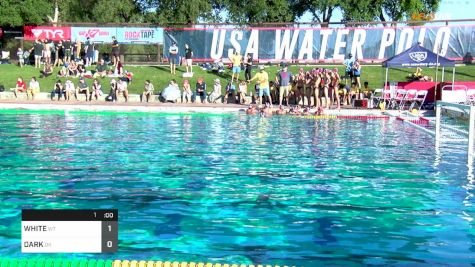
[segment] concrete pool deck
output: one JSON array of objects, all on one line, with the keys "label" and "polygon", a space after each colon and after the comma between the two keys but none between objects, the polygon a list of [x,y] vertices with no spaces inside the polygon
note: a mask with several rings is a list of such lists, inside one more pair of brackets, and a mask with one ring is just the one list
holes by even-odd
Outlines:
[{"label": "concrete pool deck", "polygon": [[[233,113],[244,112],[248,105],[229,104],[193,103],[184,104],[180,103],[166,103],[154,102],[150,103],[130,102],[106,102],[100,101],[96,102],[74,101],[67,102],[63,101],[37,100],[33,101],[15,100],[0,100],[0,110],[49,110],[80,111],[99,112],[104,111],[111,112],[139,112],[162,113]],[[382,115],[384,113],[387,115],[398,116],[401,112],[397,110],[390,110],[382,111],[378,109],[356,109],[349,107],[343,107],[339,110],[335,109],[324,110],[324,115],[343,115],[347,116]],[[419,115],[428,116],[432,116],[433,111],[421,111]]]}]

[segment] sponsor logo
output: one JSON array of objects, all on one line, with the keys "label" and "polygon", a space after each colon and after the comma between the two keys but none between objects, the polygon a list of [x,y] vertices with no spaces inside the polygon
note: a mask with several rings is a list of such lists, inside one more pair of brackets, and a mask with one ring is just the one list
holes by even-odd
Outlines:
[{"label": "sponsor logo", "polygon": [[134,40],[149,39],[153,39],[155,34],[155,31],[153,30],[140,30],[138,31],[126,31],[124,32],[124,36],[126,40]]},{"label": "sponsor logo", "polygon": [[32,32],[36,39],[37,38],[57,39],[64,39],[65,37],[64,31],[61,29],[31,29]]},{"label": "sponsor logo", "polygon": [[112,36],[111,32],[107,30],[102,30],[99,28],[90,28],[92,29],[83,30],[79,31],[79,35],[83,37],[88,37],[92,39],[102,37],[107,37]]},{"label": "sponsor logo", "polygon": [[409,53],[410,58],[414,61],[416,62],[420,62],[424,61],[427,57],[427,52],[411,52],[413,53]]}]

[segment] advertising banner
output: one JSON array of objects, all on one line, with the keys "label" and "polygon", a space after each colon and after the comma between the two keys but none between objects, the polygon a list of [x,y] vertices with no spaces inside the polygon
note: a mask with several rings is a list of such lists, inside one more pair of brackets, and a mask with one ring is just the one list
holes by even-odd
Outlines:
[{"label": "advertising banner", "polygon": [[117,28],[117,32],[116,36],[119,43],[163,43],[163,28],[145,28],[133,27],[131,28]]},{"label": "advertising banner", "polygon": [[56,41],[70,39],[71,37],[71,27],[61,27],[39,26],[24,26],[24,40],[34,40],[38,39],[42,40],[47,39]]},{"label": "advertising banner", "polygon": [[8,39],[19,38],[23,37],[23,27],[0,27],[0,40],[1,38]]},{"label": "advertising banner", "polygon": [[88,37],[89,37],[91,41],[96,42],[111,43],[112,41],[112,37],[117,35],[116,34],[116,28],[108,27],[72,27],[71,30],[71,39],[72,41],[76,41],[78,39],[83,42],[85,42],[87,38]]},{"label": "advertising banner", "polygon": [[314,62],[319,61],[342,61],[350,52],[359,59],[368,62],[380,62],[402,52],[415,44],[419,43],[426,48],[443,56],[452,59],[460,60],[468,54],[475,55],[475,25],[456,25],[452,26],[383,27],[353,28],[251,28],[243,30],[230,28],[212,29],[166,29],[164,33],[166,57],[172,41],[176,41],[182,55],[184,51],[184,44],[188,43],[193,50],[196,59],[207,60],[216,60],[222,58],[227,58],[236,50],[243,54],[252,54],[255,59],[274,61],[285,61],[298,60]]}]

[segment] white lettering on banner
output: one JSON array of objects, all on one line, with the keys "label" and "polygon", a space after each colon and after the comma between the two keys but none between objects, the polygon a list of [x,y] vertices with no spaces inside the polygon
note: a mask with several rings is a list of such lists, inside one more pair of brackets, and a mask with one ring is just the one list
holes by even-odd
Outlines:
[{"label": "white lettering on banner", "polygon": [[312,60],[313,58],[313,54],[312,56],[313,50],[313,30],[307,30],[306,29],[304,38],[298,55],[298,59],[303,59],[305,54],[307,60]]},{"label": "white lettering on banner", "polygon": [[242,40],[243,38],[243,33],[242,31],[238,31],[233,30],[231,33],[230,42],[233,48],[229,49],[228,50],[228,57],[230,57],[234,52],[235,51],[239,51],[237,52],[241,53],[241,46],[239,42],[236,40]]},{"label": "white lettering on banner", "polygon": [[326,51],[329,37],[332,34],[333,30],[329,29],[323,29],[325,30],[321,30],[320,32],[322,40],[321,46],[319,59],[322,60],[326,59],[325,58]]},{"label": "white lettering on banner", "polygon": [[32,32],[35,37],[38,38],[44,33],[44,38],[49,39],[59,38],[64,39],[64,31],[60,29],[32,29]]},{"label": "white lettering on banner", "polygon": [[253,58],[255,59],[259,58],[259,31],[257,30],[252,30],[250,35],[246,50],[245,54],[252,54]]},{"label": "white lettering on banner", "polygon": [[345,56],[344,54],[340,54],[341,47],[342,48],[346,48],[346,41],[344,41],[342,40],[344,35],[348,35],[349,34],[349,30],[347,29],[342,29],[337,31],[337,35],[336,39],[335,44],[333,59],[338,60],[344,60]]},{"label": "white lettering on banner", "polygon": [[396,54],[398,54],[408,49],[412,46],[414,34],[414,30],[411,28],[404,28],[401,32],[399,37],[398,44],[396,52]]},{"label": "white lettering on banner", "polygon": [[391,46],[394,42],[395,38],[395,29],[389,28],[388,29],[384,29],[382,35],[379,54],[378,57],[378,59],[384,59],[385,52],[386,48],[387,47]]},{"label": "white lettering on banner", "polygon": [[[210,57],[215,60],[220,59],[221,59],[223,55],[224,45],[226,30],[213,30],[213,34],[211,46]],[[219,45],[218,42],[218,37],[219,39]]]},{"label": "white lettering on banner", "polygon": [[433,50],[434,54],[439,52],[439,46],[440,48],[441,46],[439,55],[443,57],[446,55],[448,48],[451,32],[451,31],[449,27],[442,27],[438,29],[434,44]]},{"label": "white lettering on banner", "polygon": [[290,42],[290,37],[291,31],[289,30],[284,30],[284,34],[282,37],[281,34],[282,30],[276,30],[275,56],[275,60],[280,60],[284,59],[289,60],[291,59],[296,46],[300,30],[294,30],[293,33],[292,39]]},{"label": "white lettering on banner", "polygon": [[418,42],[421,46],[424,46],[424,41],[426,32],[426,28],[420,28]]},{"label": "white lettering on banner", "polygon": [[366,30],[362,29],[357,29],[354,31],[351,52],[354,56],[355,54],[355,58],[362,59],[364,59],[362,46],[364,45],[366,37]]}]

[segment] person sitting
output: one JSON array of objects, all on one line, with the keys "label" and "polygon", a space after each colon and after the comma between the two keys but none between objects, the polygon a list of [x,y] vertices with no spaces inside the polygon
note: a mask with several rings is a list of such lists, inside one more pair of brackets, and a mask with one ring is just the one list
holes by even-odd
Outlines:
[{"label": "person sitting", "polygon": [[111,79],[110,83],[110,87],[111,86],[109,95],[106,99],[112,100],[112,102],[116,102],[117,100],[117,83],[115,79]]},{"label": "person sitting", "polygon": [[68,75],[68,71],[67,67],[63,65],[59,71],[58,72],[57,77],[67,77]]},{"label": "person sitting", "polygon": [[[57,94],[58,96],[58,101],[60,101],[61,97],[61,96],[65,94],[64,88],[62,83],[61,80],[57,80],[55,84],[54,85],[53,91],[51,93],[51,100],[54,100],[55,95]],[[66,100],[66,96],[64,96],[65,98]]]},{"label": "person sitting", "polygon": [[192,93],[190,84],[188,80],[184,80],[183,85],[182,102],[184,104],[186,99],[186,103],[192,102]]},{"label": "person sitting", "polygon": [[77,75],[81,77],[83,77],[86,72],[86,70],[84,64],[79,64],[77,67]]},{"label": "person sitting", "polygon": [[90,95],[90,91],[88,86],[83,77],[80,77],[78,86],[77,87],[75,92],[76,100],[80,100],[79,99],[78,97],[79,93],[85,93],[86,97],[86,101],[88,101],[88,96]]},{"label": "person sitting", "polygon": [[141,103],[145,99],[146,102],[150,102],[151,99],[153,99],[153,95],[154,87],[150,80],[146,80],[145,83],[144,91],[143,91],[141,99]]},{"label": "person sitting", "polygon": [[199,96],[201,101],[201,103],[205,103],[206,99],[206,83],[205,83],[203,78],[201,77],[199,78],[198,79],[196,85],[196,96]]},{"label": "person sitting", "polygon": [[363,97],[369,99],[371,99],[373,90],[369,88],[369,84],[366,80],[364,83],[363,93]]},{"label": "person sitting", "polygon": [[122,76],[124,71],[123,70],[123,66],[120,60],[118,60],[114,70],[114,73],[115,77],[119,77]]},{"label": "person sitting", "polygon": [[95,78],[99,77],[103,78],[107,75],[108,67],[105,63],[103,58],[102,58],[96,66],[96,71],[93,76]]},{"label": "person sitting", "polygon": [[15,88],[10,89],[13,90],[15,97],[18,98],[18,93],[21,92],[26,92],[26,86],[25,82],[24,82],[22,77],[18,77]]},{"label": "person sitting", "polygon": [[247,85],[246,81],[242,80],[241,80],[239,84],[239,103],[241,104],[245,104],[245,97],[247,93]]},{"label": "person sitting", "polygon": [[180,98],[181,94],[179,87],[175,79],[172,79],[169,83],[169,85],[161,92],[161,96],[163,100],[163,101],[168,102],[176,103],[179,98]]},{"label": "person sitting", "polygon": [[418,67],[417,66],[415,73],[412,73],[412,74],[408,76],[409,80],[414,81],[420,80],[420,79],[424,77],[424,76],[422,72],[422,68]]},{"label": "person sitting", "polygon": [[32,79],[30,81],[29,86],[27,90],[27,100],[29,97],[29,95],[31,95],[31,99],[34,100],[36,94],[40,92],[40,87],[39,83],[36,78],[37,77],[32,77]]},{"label": "person sitting", "polygon": [[235,104],[236,102],[236,88],[234,84],[230,81],[226,86],[225,102],[226,103],[231,103]]},{"label": "person sitting", "polygon": [[308,107],[305,107],[301,114],[305,116],[310,115],[310,111]]},{"label": "person sitting", "polygon": [[122,94],[124,97],[126,103],[128,100],[128,87],[127,83],[123,80],[119,80],[117,84],[116,95],[116,101],[119,94]]},{"label": "person sitting", "polygon": [[222,88],[221,87],[220,81],[219,79],[215,79],[214,84],[213,90],[211,94],[209,95],[208,100],[211,103],[216,103],[221,97],[221,92]]},{"label": "person sitting", "polygon": [[65,100],[68,101],[70,100],[72,95],[75,94],[75,87],[71,80],[67,80],[65,83],[64,87],[65,93]]},{"label": "person sitting", "polygon": [[77,63],[73,60],[71,60],[68,66],[68,76],[76,77],[78,76]]},{"label": "person sitting", "polygon": [[90,101],[92,101],[92,96],[94,96],[96,101],[100,98],[98,97],[103,95],[102,87],[100,83],[96,77],[93,82],[92,90],[91,93],[90,97]]},{"label": "person sitting", "polygon": [[44,66],[43,70],[41,71],[40,72],[40,78],[44,78],[50,76],[53,72],[53,68],[51,64],[50,63],[46,63]]}]

